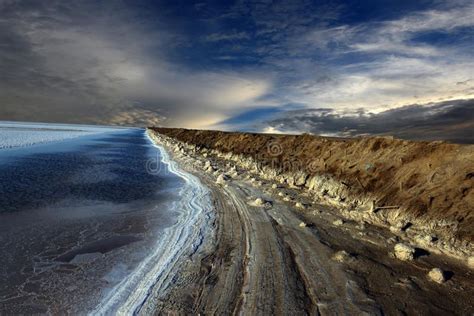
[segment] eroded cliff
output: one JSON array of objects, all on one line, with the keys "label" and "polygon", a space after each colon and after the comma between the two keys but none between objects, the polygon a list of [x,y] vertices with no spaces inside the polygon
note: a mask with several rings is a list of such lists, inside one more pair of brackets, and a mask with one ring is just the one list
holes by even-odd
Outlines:
[{"label": "eroded cliff", "polygon": [[[342,208],[348,217],[376,222],[390,226],[392,230],[403,230],[414,223],[422,227],[427,234],[432,233],[449,241],[450,247],[468,247],[474,237],[474,146],[453,144],[442,142],[418,142],[395,139],[388,137],[373,137],[348,139],[320,137],[311,135],[280,135],[160,128],[150,128],[156,132],[172,138],[200,154],[217,156],[221,159],[229,160],[252,173],[258,173],[260,177],[297,187]],[[426,234],[425,239],[429,242],[430,237]]]}]

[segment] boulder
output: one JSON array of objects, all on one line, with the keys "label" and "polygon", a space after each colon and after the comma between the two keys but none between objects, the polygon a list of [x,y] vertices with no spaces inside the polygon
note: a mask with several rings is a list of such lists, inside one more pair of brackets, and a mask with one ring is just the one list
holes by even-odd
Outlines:
[{"label": "boulder", "polygon": [[414,238],[417,243],[423,246],[429,246],[433,244],[433,242],[437,240],[437,237],[433,235],[416,235],[415,238]]},{"label": "boulder", "polygon": [[428,273],[428,277],[433,281],[440,284],[446,282],[446,275],[444,271],[439,268],[434,268]]},{"label": "boulder", "polygon": [[398,227],[396,226],[390,226],[389,229],[392,233],[397,234],[403,231]]},{"label": "boulder", "polygon": [[305,206],[300,202],[296,202],[295,205],[297,208],[301,209],[305,209]]},{"label": "boulder", "polygon": [[333,224],[335,226],[340,226],[344,224],[344,221],[342,219],[338,219],[334,221]]},{"label": "boulder", "polygon": [[412,247],[408,245],[401,243],[399,243],[395,245],[394,250],[394,254],[397,259],[405,261],[409,261],[414,259],[415,252],[415,248]]},{"label": "boulder", "polygon": [[349,262],[354,260],[354,257],[348,253],[344,250],[343,250],[336,252],[332,258],[334,260],[338,262]]},{"label": "boulder", "polygon": [[474,256],[470,256],[467,260],[468,266],[473,269],[474,269]]},{"label": "boulder", "polygon": [[254,202],[255,205],[259,206],[263,206],[265,202],[262,198],[256,198]]}]

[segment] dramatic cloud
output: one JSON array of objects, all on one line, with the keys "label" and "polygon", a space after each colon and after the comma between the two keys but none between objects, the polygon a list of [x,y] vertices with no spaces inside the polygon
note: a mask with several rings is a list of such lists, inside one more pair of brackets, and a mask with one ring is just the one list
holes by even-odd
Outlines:
[{"label": "dramatic cloud", "polygon": [[[462,0],[444,1],[403,2],[390,0],[377,3],[297,0],[293,1],[255,1],[239,0],[232,4],[200,2],[184,5],[179,2],[152,1],[86,0],[68,3],[61,1],[0,0],[0,120],[31,120],[133,125],[154,124],[203,128],[247,129],[276,115],[295,110],[327,109],[327,115],[338,113],[384,113],[413,104],[425,104],[474,98],[474,3]],[[275,131],[275,125],[265,126]],[[294,131],[304,130],[295,125]]]},{"label": "dramatic cloud", "polygon": [[[0,71],[3,75],[0,80],[1,119],[10,119],[137,124],[151,123],[182,124],[193,127],[199,127],[211,124],[224,118],[237,107],[245,107],[247,103],[262,96],[270,88],[270,83],[254,73],[233,71],[194,70],[169,61],[163,52],[180,42],[175,35],[135,23],[135,18],[129,15],[127,9],[119,5],[114,12],[102,11],[93,2],[87,3],[83,2],[79,7],[50,2],[46,5],[27,5],[23,2],[12,1],[8,3],[2,2],[3,13],[0,18],[2,46],[0,50]],[[92,20],[85,12],[97,14]]]},{"label": "dramatic cloud", "polygon": [[260,125],[263,131],[282,132],[304,131],[320,135],[339,136],[381,135],[388,134],[407,139],[431,140],[440,139],[463,143],[474,143],[474,99],[469,100],[455,100],[423,105],[414,104],[378,113],[372,113],[362,109],[355,109],[351,111],[337,111],[333,109],[310,109],[287,112],[282,116],[274,118]]},{"label": "dramatic cloud", "polygon": [[[289,89],[283,91],[287,96],[314,107],[346,108],[361,107],[379,111],[412,103],[425,103],[451,99],[472,97],[474,90],[473,81],[464,87],[456,86],[456,82],[470,80],[474,69],[472,34],[474,25],[474,5],[468,3],[455,5],[451,9],[445,5],[436,8],[408,14],[395,19],[338,25],[329,27],[323,25],[303,35],[289,40],[286,48],[291,56],[289,61],[276,60],[279,65],[293,65],[289,69],[303,75],[295,80],[288,80]],[[314,61],[308,64],[308,58],[312,55],[326,60],[318,67]],[[314,76],[309,75],[309,71],[314,71]]]}]

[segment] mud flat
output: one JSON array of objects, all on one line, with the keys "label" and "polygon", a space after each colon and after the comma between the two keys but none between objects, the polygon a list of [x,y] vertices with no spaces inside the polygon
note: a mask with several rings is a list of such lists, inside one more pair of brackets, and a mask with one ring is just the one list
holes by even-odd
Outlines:
[{"label": "mud flat", "polygon": [[[362,199],[359,191],[359,203],[354,206],[355,196],[338,188],[352,186],[353,182],[335,185],[343,180],[325,175],[315,179],[316,171],[310,176],[295,176],[304,172],[299,169],[289,173],[259,162],[262,157],[252,153],[252,147],[238,149],[248,153],[233,153],[242,141],[249,146],[257,140],[246,142],[247,134],[235,134],[241,142],[234,139],[234,146],[222,140],[230,134],[225,133],[162,129],[148,130],[150,137],[164,148],[183,169],[199,178],[211,191],[216,217],[213,227],[214,236],[193,254],[183,266],[164,295],[155,295],[155,314],[174,312],[182,313],[227,314],[249,313],[254,314],[390,314],[472,314],[474,310],[472,303],[474,276],[466,258],[472,254],[469,243],[463,243],[470,235],[456,233],[449,235],[462,245],[459,251],[451,250],[450,239],[443,240],[443,245],[437,245],[444,236],[440,230],[425,238],[426,232],[418,227],[422,221],[416,221],[416,217],[402,225],[391,225],[389,212],[397,212],[399,221],[410,216],[402,213],[403,206],[379,201],[374,206],[372,196]],[[281,156],[284,142],[268,144],[275,136],[266,136],[268,141],[259,143],[263,148]],[[436,268],[443,272],[443,283],[435,282],[429,272]],[[406,260],[399,260],[396,249],[407,249]],[[359,175],[357,182],[368,181],[365,177]],[[208,133],[215,133],[212,145]],[[362,183],[368,193],[369,185]],[[406,247],[395,247],[402,242]],[[357,217],[351,213],[363,213]],[[310,190],[317,185],[319,190]],[[333,185],[333,193],[328,186]]]}]

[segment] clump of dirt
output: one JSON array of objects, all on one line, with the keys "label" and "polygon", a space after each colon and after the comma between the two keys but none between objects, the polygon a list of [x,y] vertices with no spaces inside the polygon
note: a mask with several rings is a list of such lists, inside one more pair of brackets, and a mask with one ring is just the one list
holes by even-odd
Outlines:
[{"label": "clump of dirt", "polygon": [[210,150],[214,149],[224,153],[230,152],[252,158],[264,166],[280,170],[289,169],[301,171],[303,182],[311,175],[324,175],[340,181],[349,188],[351,194],[370,194],[377,197],[377,206],[399,206],[401,210],[416,218],[423,218],[433,221],[451,231],[456,238],[469,241],[474,241],[474,145],[465,145],[453,144],[440,141],[411,141],[395,139],[391,137],[333,138],[310,135],[282,135],[162,128],[151,128],[152,130],[186,143]]}]

